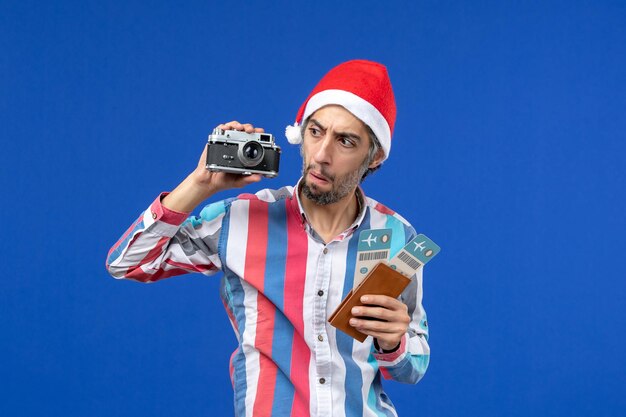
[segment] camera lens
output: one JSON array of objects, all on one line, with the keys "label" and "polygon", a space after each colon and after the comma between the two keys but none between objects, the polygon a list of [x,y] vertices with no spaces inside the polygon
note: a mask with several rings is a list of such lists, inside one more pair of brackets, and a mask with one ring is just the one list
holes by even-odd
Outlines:
[{"label": "camera lens", "polygon": [[255,147],[251,145],[247,145],[243,150],[244,156],[248,159],[253,160],[257,158],[259,153],[259,150]]},{"label": "camera lens", "polygon": [[259,142],[255,141],[249,141],[239,147],[238,154],[239,158],[241,162],[244,166],[249,167],[257,165],[263,158],[264,154],[264,150],[262,146]]}]

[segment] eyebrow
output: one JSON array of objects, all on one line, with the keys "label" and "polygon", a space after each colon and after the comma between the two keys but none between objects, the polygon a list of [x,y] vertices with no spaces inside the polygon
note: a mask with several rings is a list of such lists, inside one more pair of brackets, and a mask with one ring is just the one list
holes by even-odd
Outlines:
[{"label": "eyebrow", "polygon": [[[341,136],[350,138],[360,142],[362,140],[360,136],[354,133],[348,132],[336,132],[337,136]],[[312,123],[315,125],[320,129],[325,132],[327,128],[323,126],[320,122],[315,119],[311,118],[308,123]]]}]

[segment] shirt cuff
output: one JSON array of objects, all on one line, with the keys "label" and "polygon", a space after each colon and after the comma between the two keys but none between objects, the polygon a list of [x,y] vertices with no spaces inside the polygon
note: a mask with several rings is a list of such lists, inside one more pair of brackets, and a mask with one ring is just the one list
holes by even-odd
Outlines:
[{"label": "shirt cuff", "polygon": [[391,366],[402,356],[403,356],[406,351],[406,345],[408,336],[409,335],[405,333],[402,338],[399,347],[394,351],[390,353],[374,352],[374,356],[379,362],[379,366]]},{"label": "shirt cuff", "polygon": [[185,212],[181,212],[175,211],[163,206],[161,202],[163,198],[169,194],[169,192],[164,192],[159,195],[151,205],[149,210],[151,216],[154,221],[159,221],[167,223],[171,225],[179,226],[181,224],[187,219],[190,213]]}]

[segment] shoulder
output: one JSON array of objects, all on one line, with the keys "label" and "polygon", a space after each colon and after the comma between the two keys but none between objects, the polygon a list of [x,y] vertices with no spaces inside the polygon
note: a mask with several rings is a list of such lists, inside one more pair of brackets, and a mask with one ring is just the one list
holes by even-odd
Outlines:
[{"label": "shoulder", "polygon": [[407,227],[411,228],[412,226],[404,217],[394,210],[383,204],[369,197],[365,197],[366,206],[370,209],[370,215],[375,216],[384,216],[388,218],[392,218],[398,221]]},{"label": "shoulder", "polygon": [[272,189],[263,189],[254,194],[248,193],[241,194],[236,197],[229,198],[212,203],[206,206],[202,209],[198,218],[191,218],[187,220],[196,226],[202,222],[211,222],[220,221],[232,211],[248,211],[250,208],[250,202],[255,201],[254,207],[270,205],[284,200],[290,197],[293,192],[293,186],[287,186],[276,190]]},{"label": "shoulder", "polygon": [[253,194],[249,193],[245,193],[241,194],[235,198],[230,200],[230,204],[237,204],[241,202],[252,201],[256,201],[265,203],[270,204],[284,200],[291,197],[293,193],[293,186],[286,186],[278,189],[268,189],[270,188],[263,189]]},{"label": "shoulder", "polygon": [[376,227],[392,228],[394,235],[398,241],[407,242],[411,240],[416,235],[416,231],[408,220],[397,212],[385,205],[369,197],[365,197],[365,203],[369,211],[370,221],[370,225],[376,225]]},{"label": "shoulder", "polygon": [[287,186],[277,189],[263,189],[253,194],[251,193],[244,193],[225,201],[225,208],[227,212],[246,213],[258,212],[261,213],[266,212],[270,206],[284,204],[284,201],[288,199],[292,196],[293,190],[293,186]]}]

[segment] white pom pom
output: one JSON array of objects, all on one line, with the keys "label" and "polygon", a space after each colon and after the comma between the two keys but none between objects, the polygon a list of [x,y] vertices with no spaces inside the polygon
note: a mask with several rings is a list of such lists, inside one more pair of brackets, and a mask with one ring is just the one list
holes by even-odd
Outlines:
[{"label": "white pom pom", "polygon": [[297,122],[293,125],[290,125],[286,127],[285,131],[285,135],[290,143],[293,144],[300,144],[302,141],[301,130]]}]

